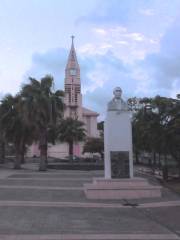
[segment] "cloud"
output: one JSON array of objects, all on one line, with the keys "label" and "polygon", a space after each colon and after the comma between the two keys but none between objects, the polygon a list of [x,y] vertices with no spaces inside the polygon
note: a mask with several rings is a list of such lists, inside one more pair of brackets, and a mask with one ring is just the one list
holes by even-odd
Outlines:
[{"label": "cloud", "polygon": [[[95,23],[104,24],[108,23],[109,24],[120,23],[120,22],[124,24],[128,22],[130,17],[136,17],[138,14],[138,9],[143,7],[141,6],[147,6],[147,1],[145,0],[138,0],[140,1],[134,0],[129,1],[125,0],[120,0],[122,1],[116,0],[110,0],[112,1],[106,0],[102,0],[98,2],[98,3],[95,7],[91,13],[85,16],[82,16],[77,19],[78,24],[85,23]],[[150,3],[153,0],[149,0]]]},{"label": "cloud", "polygon": [[[133,49],[137,46],[132,45],[130,41],[130,36],[132,41],[136,42],[136,45],[142,45],[142,51],[137,54],[137,50],[134,51],[132,55],[133,58],[139,54],[139,58],[143,58],[147,51],[148,55],[152,48],[152,52],[157,49],[158,43],[166,32],[169,27],[172,23],[179,12],[180,4],[180,0],[173,0],[173,5],[171,0],[147,0],[110,0],[99,0],[97,5],[87,14],[78,18],[77,21],[80,26],[85,29],[94,29],[94,33],[99,34],[99,38],[106,39],[104,38],[108,37],[112,39],[117,37],[115,37],[116,32],[118,32],[118,39],[115,39],[120,42],[119,45],[124,45],[121,43],[125,43],[128,47],[128,43]],[[128,33],[129,42],[120,38],[125,38],[125,32],[123,36],[123,29]],[[95,37],[94,43],[98,39]],[[87,43],[92,45],[92,41]],[[93,34],[89,32],[88,35]],[[99,46],[95,49],[99,49]],[[93,38],[91,35],[91,40]]]},{"label": "cloud", "polygon": [[24,78],[26,82],[29,76],[39,79],[46,75],[46,74],[50,74],[54,77],[56,85],[56,88],[64,89],[64,72],[66,64],[68,53],[67,49],[62,48],[58,48],[56,49],[51,49],[45,52],[41,53],[38,52],[33,54],[32,59],[32,63],[30,69],[25,73]]},{"label": "cloud", "polygon": [[128,28],[118,25],[119,26],[110,27],[92,28],[92,33],[96,41],[82,45],[79,49],[79,53],[90,55],[94,55],[98,54],[103,55],[110,51],[118,58],[126,63],[131,63],[136,60],[144,59],[146,55],[153,52],[157,52],[159,49],[159,38],[150,38],[139,32],[133,32],[128,30]]},{"label": "cloud", "polygon": [[104,29],[96,28],[93,29],[94,31],[95,32],[102,35],[106,35],[107,33]]},{"label": "cloud", "polygon": [[[85,24],[87,23],[101,26],[108,25],[113,25],[120,24],[126,26],[126,27],[131,25],[138,26],[140,22],[143,26],[142,22],[146,21],[149,27],[154,28],[158,27],[164,24],[163,21],[168,19],[174,16],[178,12],[178,8],[180,4],[179,0],[173,0],[173,5],[171,0],[147,0],[120,0],[122,1],[116,0],[100,0],[94,8],[89,14],[80,17],[76,20],[80,24]],[[156,21],[157,19],[161,19],[162,21],[157,22],[156,25],[151,26],[151,23]]]},{"label": "cloud", "polygon": [[151,16],[155,15],[155,10],[153,9],[141,9],[140,8],[139,13],[146,16]]},{"label": "cloud", "polygon": [[144,60],[144,61],[138,63],[139,66],[141,66],[141,69],[144,69],[150,78],[154,81],[154,85],[157,90],[166,95],[170,95],[175,96],[178,92],[179,91],[180,93],[180,14],[175,21],[166,33],[162,39],[161,44],[161,46],[159,52],[152,54],[148,55]]}]

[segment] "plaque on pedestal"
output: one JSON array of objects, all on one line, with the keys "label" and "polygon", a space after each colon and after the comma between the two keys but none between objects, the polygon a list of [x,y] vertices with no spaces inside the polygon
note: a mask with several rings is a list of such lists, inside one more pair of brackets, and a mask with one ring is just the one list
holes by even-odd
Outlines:
[{"label": "plaque on pedestal", "polygon": [[129,152],[127,151],[112,151],[110,152],[111,166],[111,178],[128,178],[130,177],[129,162]]}]

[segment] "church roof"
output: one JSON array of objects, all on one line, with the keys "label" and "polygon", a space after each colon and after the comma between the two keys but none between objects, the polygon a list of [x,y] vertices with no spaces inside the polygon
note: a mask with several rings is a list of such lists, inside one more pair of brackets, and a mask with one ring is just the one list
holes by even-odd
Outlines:
[{"label": "church roof", "polygon": [[96,116],[96,117],[100,115],[96,112],[89,109],[83,107],[82,109],[83,111],[83,115],[88,116]]},{"label": "church roof", "polygon": [[78,63],[75,49],[74,44],[74,36],[72,36],[72,40],[70,52],[68,57],[67,66],[66,64],[66,69],[75,69],[79,68],[79,64]]}]

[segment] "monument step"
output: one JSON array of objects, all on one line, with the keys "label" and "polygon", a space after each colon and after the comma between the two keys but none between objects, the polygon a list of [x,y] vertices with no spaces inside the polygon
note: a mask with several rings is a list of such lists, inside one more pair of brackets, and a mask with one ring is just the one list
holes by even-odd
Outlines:
[{"label": "monument step", "polygon": [[161,187],[159,186],[150,185],[147,181],[148,180],[137,178],[132,178],[130,179],[115,179],[117,180],[111,179],[93,179],[93,183],[88,183],[84,184],[84,190],[85,194],[88,199],[131,199],[144,198],[148,198],[161,197]]},{"label": "monument step", "polygon": [[130,186],[132,185],[124,186],[113,185],[107,184],[96,184],[98,185],[94,184],[88,183],[83,185],[85,186],[83,187],[90,189],[105,190],[131,190],[129,189],[134,190],[140,190],[147,189],[145,190],[150,189],[150,190],[153,189],[161,189],[161,187],[159,186],[148,185],[146,186]]},{"label": "monument step", "polygon": [[149,182],[146,179],[142,178],[132,178],[112,179],[96,178],[93,178],[93,184],[97,184],[100,188],[100,186],[103,187],[109,187],[107,186],[116,187],[138,187],[149,186]]}]

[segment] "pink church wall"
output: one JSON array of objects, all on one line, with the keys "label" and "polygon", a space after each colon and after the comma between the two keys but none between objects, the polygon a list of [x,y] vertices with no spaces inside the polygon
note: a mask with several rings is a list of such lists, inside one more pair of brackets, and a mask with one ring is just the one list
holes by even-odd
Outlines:
[{"label": "pink church wall", "polygon": [[34,143],[31,147],[31,152],[32,156],[40,156],[39,145]]},{"label": "pink church wall", "polygon": [[81,155],[81,150],[80,143],[79,145],[78,143],[74,145],[73,154],[80,157]]}]

